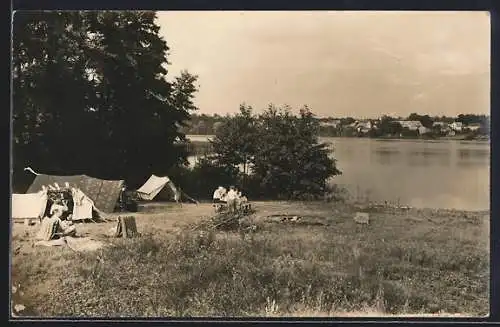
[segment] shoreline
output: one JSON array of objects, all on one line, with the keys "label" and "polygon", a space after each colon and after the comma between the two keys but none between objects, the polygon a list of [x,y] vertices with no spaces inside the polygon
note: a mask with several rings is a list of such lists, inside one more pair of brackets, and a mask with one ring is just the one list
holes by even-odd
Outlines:
[{"label": "shoreline", "polygon": [[[492,139],[488,138],[481,138],[467,139],[467,135],[454,136],[450,136],[431,138],[415,138],[393,137],[368,137],[346,136],[321,136],[320,134],[319,138],[348,139],[368,139],[375,140],[392,141],[396,140],[429,142],[436,141],[453,141],[486,143],[490,143]],[[208,143],[208,139],[213,137],[216,135],[194,134],[186,134],[187,139],[192,142],[204,142]],[[193,136],[193,140],[189,138]],[[203,138],[205,140],[200,140]]]}]

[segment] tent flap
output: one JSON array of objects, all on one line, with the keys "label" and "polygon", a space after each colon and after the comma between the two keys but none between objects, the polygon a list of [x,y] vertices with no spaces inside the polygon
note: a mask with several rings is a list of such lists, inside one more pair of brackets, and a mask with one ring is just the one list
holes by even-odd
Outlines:
[{"label": "tent flap", "polygon": [[93,215],[94,204],[93,201],[80,190],[75,188],[72,193],[74,207],[73,205],[72,220],[75,221],[89,219],[91,219]]}]

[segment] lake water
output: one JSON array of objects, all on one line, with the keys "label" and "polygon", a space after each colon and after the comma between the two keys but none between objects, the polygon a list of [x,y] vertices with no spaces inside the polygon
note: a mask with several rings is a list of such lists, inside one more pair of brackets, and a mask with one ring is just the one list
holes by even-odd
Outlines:
[{"label": "lake water", "polygon": [[[383,140],[363,138],[321,138],[322,142],[330,143],[333,150],[332,155],[337,161],[337,167],[342,171],[342,175],[332,178],[332,182],[345,187],[355,196],[367,197],[371,200],[397,202],[415,207],[450,208],[469,210],[477,210],[490,209],[490,144],[486,142],[462,141]],[[188,136],[191,140],[206,141],[209,136]],[[196,159],[190,158],[191,163]]]}]

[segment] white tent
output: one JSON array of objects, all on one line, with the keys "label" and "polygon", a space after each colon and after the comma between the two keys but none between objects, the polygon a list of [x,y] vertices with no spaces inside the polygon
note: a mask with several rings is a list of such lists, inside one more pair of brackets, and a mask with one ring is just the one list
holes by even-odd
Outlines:
[{"label": "white tent", "polygon": [[168,189],[171,194],[176,194],[177,190],[175,186],[171,180],[167,176],[161,177],[153,175],[146,181],[146,183],[137,190],[137,195],[140,199],[145,200],[152,201],[166,186]]},{"label": "white tent", "polygon": [[[43,218],[45,213],[48,201],[47,191],[44,190],[36,193],[18,194],[12,194],[12,219],[24,219]],[[79,189],[74,188],[71,190],[73,201],[73,207],[71,220],[76,221],[90,219],[94,218],[94,211],[101,215],[103,214],[95,207],[94,202]]]},{"label": "white tent", "polygon": [[12,194],[12,219],[42,218],[44,214],[46,209],[48,198],[46,191],[42,191],[37,193],[19,194]]}]

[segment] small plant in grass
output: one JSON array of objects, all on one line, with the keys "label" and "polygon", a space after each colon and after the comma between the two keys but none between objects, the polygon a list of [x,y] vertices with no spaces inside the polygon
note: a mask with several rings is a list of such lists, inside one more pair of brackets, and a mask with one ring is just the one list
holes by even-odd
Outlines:
[{"label": "small plant in grass", "polygon": [[266,300],[265,312],[269,315],[273,315],[278,313],[279,309],[279,307],[274,299],[271,301],[269,297],[267,297]]}]

